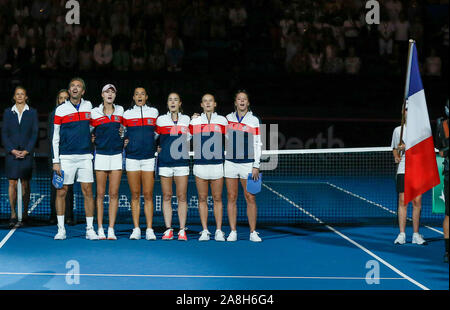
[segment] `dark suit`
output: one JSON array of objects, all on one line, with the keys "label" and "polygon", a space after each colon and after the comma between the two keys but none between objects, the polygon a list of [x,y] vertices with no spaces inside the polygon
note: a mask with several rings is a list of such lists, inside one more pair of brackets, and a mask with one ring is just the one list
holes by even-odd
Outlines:
[{"label": "dark suit", "polygon": [[[33,155],[34,149],[38,136],[38,116],[36,110],[32,108],[28,110],[24,110],[22,116],[20,124],[19,125],[18,114],[10,108],[7,108],[4,112],[3,116],[2,141],[6,151],[6,177],[9,179],[30,179],[32,174],[33,162]],[[21,151],[25,150],[30,153],[22,159],[17,159],[10,152],[15,149]]]}]

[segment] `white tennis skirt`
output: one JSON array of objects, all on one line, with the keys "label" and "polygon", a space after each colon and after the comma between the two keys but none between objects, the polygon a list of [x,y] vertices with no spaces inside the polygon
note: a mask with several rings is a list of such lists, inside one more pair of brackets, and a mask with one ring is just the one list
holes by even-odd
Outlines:
[{"label": "white tennis skirt", "polygon": [[183,176],[188,176],[190,172],[189,167],[190,166],[181,166],[177,167],[159,167],[158,172],[159,175],[164,177]]},{"label": "white tennis skirt", "polygon": [[213,180],[221,178],[223,178],[224,174],[223,164],[211,164],[209,165],[194,165],[193,170],[193,174],[197,177],[207,180]]},{"label": "white tennis skirt", "polygon": [[122,154],[111,155],[107,155],[97,154],[95,156],[94,166],[94,170],[108,171],[117,170],[122,170]]},{"label": "white tennis skirt", "polygon": [[143,171],[148,172],[155,171],[155,158],[139,160],[135,159],[131,159],[127,158],[126,161],[126,171],[131,171],[129,172],[136,171]]}]

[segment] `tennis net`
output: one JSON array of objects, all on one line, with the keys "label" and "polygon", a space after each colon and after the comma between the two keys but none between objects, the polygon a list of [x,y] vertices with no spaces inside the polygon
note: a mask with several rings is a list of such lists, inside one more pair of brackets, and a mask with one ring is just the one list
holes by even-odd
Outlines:
[{"label": "tennis net", "polygon": [[[386,223],[397,225],[397,205],[398,201],[395,183],[396,166],[393,160],[391,147],[378,148],[286,150],[263,151],[261,171],[263,175],[262,191],[256,196],[258,208],[258,224],[315,224],[319,223],[342,224],[371,224]],[[32,219],[47,221],[50,217],[51,183],[51,172],[48,158],[36,158],[31,185],[31,200],[29,206],[29,214]],[[131,197],[125,172],[122,177],[119,193],[118,223],[131,223]],[[192,159],[187,195],[188,207],[188,224],[199,224],[198,199],[194,177],[192,175]],[[3,163],[0,168],[0,219],[9,219],[10,211],[8,196],[8,181],[5,176]],[[431,191],[424,194],[422,201],[421,224],[438,224],[442,222],[443,215],[432,213]],[[162,200],[161,183],[156,176],[154,191],[154,225],[163,225]],[[84,220],[83,198],[80,186],[77,182],[74,186],[74,216],[80,221]],[[238,205],[238,223],[247,223],[246,206],[241,188],[239,190]],[[214,223],[212,196],[208,196],[209,222]],[[224,224],[227,223],[226,205],[227,201],[226,187],[224,183],[223,200]],[[177,200],[175,195],[172,200],[173,214],[173,223],[177,223]],[[105,222],[107,224],[109,196],[105,195]],[[141,223],[145,223],[143,210],[141,214]],[[408,217],[411,217],[411,208],[408,208]],[[144,202],[141,196],[141,204],[142,210]]]}]

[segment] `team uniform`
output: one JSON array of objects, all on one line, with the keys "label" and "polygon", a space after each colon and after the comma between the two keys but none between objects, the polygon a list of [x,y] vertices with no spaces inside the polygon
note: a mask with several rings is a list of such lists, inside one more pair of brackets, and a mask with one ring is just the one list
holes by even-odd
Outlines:
[{"label": "team uniform", "polygon": [[146,105],[141,106],[135,105],[134,107],[125,111],[123,115],[122,124],[126,130],[125,136],[129,141],[125,149],[126,155],[126,171],[155,171],[155,159],[156,145],[155,141],[158,135],[156,132],[156,122],[159,113],[157,109]]},{"label": "team uniform", "polygon": [[166,177],[181,176],[185,176],[189,175],[189,141],[191,137],[190,130],[189,131],[190,120],[189,116],[178,113],[178,120],[176,123],[172,120],[171,113],[169,112],[166,114],[158,117],[156,123],[156,131],[159,136],[160,141],[161,151],[158,156],[158,171],[159,175]]},{"label": "team uniform", "polygon": [[119,105],[114,105],[114,111],[112,115],[105,115],[103,111],[105,105],[101,104],[100,106],[93,109],[92,112],[90,124],[95,136],[95,152],[94,169],[97,170],[109,171],[122,169],[122,163],[123,141],[119,132],[122,122],[124,111],[123,107]]},{"label": "team uniform", "polygon": [[249,110],[240,120],[236,111],[227,115],[228,126],[227,131],[226,154],[224,166],[224,176],[227,178],[236,178],[247,179],[249,173],[252,173],[252,168],[260,168],[261,149],[262,145],[260,135],[260,120]]},{"label": "team uniform", "polygon": [[[396,188],[398,193],[403,193],[404,191],[404,186],[405,164],[405,155],[403,151],[401,155],[401,160],[399,164],[398,165],[396,179]],[[399,126],[394,129],[391,145],[392,149],[396,149],[400,143],[400,140],[401,126]],[[407,136],[406,135],[406,126],[404,126],[403,129],[403,137]]]},{"label": "team uniform", "polygon": [[92,108],[92,103],[82,98],[80,103],[77,107],[68,100],[56,108],[54,120],[54,130],[52,143],[53,147],[53,163],[60,163],[61,168],[64,172],[64,184],[69,185],[73,184],[77,176],[76,182],[89,183],[93,183],[93,166],[92,161],[93,157],[92,152],[92,145],[90,131],[90,124]]},{"label": "team uniform", "polygon": [[224,161],[224,141],[228,124],[228,122],[226,118],[215,113],[212,113],[210,121],[209,122],[205,112],[190,122],[190,130],[193,137],[194,161],[193,174],[201,179],[210,180],[221,179],[224,175],[223,165]]}]

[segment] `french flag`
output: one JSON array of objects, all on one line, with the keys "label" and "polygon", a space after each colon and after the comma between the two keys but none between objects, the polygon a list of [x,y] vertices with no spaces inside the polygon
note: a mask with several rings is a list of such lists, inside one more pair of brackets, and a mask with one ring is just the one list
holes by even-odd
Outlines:
[{"label": "french flag", "polygon": [[405,186],[404,195],[405,203],[407,204],[419,195],[424,193],[440,183],[433,139],[422,81],[420,76],[416,46],[414,41],[410,41],[410,55],[406,87],[406,91],[408,103],[408,109],[406,125],[405,146],[406,144],[405,161]]}]

